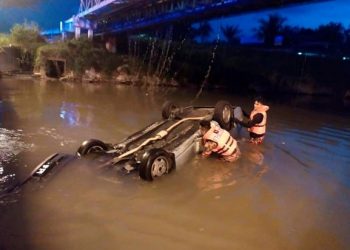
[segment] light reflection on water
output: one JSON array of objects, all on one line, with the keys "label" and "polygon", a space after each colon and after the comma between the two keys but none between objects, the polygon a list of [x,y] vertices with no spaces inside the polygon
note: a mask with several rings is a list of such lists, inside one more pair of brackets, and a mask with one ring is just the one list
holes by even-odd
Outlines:
[{"label": "light reflection on water", "polygon": [[[82,161],[69,164],[47,181],[28,184],[17,197],[18,202],[1,206],[0,222],[2,234],[0,240],[12,248],[55,249],[70,249],[78,247],[88,249],[138,249],[142,248],[167,249],[345,249],[350,242],[348,238],[350,213],[350,171],[350,139],[349,118],[305,110],[295,107],[270,103],[268,131],[265,144],[261,146],[248,145],[243,138],[238,142],[243,155],[236,163],[227,163],[211,159],[205,160],[198,156],[170,175],[153,183],[142,182],[137,176],[119,176],[111,172],[99,173]],[[108,142],[117,142],[148,124],[160,118],[161,105],[166,98],[186,106],[194,96],[196,91],[158,90],[108,85],[103,86],[70,84],[24,82],[9,80],[0,84],[3,101],[13,108],[0,132],[8,137],[3,141],[5,149],[0,152],[7,156],[2,165],[4,173],[15,167],[17,175],[25,174],[48,155],[57,152],[74,153],[82,141],[88,138],[96,138]],[[197,105],[210,105],[221,99],[228,99],[234,104],[240,104],[248,111],[251,107],[250,99],[224,94],[204,92],[198,101]],[[245,131],[242,138],[248,137]]]},{"label": "light reflection on water", "polygon": [[[73,126],[86,127],[90,126],[93,121],[93,107],[86,106],[81,106],[75,103],[71,103],[63,102],[60,108],[60,118],[66,122],[69,126]],[[85,115],[83,114],[86,113]]]},{"label": "light reflection on water", "polygon": [[3,128],[0,128],[0,193],[5,190],[10,186],[14,184],[16,180],[16,176],[14,166],[16,158],[20,152],[32,149],[32,145],[25,143],[22,138],[23,136],[23,131],[19,129],[17,130],[11,130]]},{"label": "light reflection on water", "polygon": [[22,137],[23,135],[22,130],[9,130],[4,128],[0,128],[0,166],[1,166],[5,164],[23,150],[28,150],[31,146],[23,142]]}]

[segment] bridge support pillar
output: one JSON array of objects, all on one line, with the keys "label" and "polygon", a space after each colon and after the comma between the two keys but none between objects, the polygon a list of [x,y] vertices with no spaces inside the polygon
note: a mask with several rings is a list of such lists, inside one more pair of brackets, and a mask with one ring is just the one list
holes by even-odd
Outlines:
[{"label": "bridge support pillar", "polygon": [[93,37],[93,29],[88,29],[88,39],[92,39]]},{"label": "bridge support pillar", "polygon": [[63,42],[66,38],[66,33],[65,32],[61,32],[61,39]]},{"label": "bridge support pillar", "polygon": [[81,32],[81,28],[79,27],[75,27],[75,39],[79,39],[80,37]]}]

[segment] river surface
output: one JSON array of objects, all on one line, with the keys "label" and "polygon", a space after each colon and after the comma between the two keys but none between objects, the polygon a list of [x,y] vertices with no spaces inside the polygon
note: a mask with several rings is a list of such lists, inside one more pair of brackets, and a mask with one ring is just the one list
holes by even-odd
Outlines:
[{"label": "river surface", "polygon": [[[238,142],[243,155],[236,163],[226,163],[213,159],[203,159],[197,156],[171,174],[151,183],[140,180],[137,176],[121,178],[116,176],[103,176],[84,166],[78,165],[67,165],[51,179],[38,183],[29,183],[23,188],[0,200],[0,249],[182,249],[350,249],[350,116],[324,108],[319,104],[317,109],[301,108],[296,99],[287,103],[270,102],[268,133],[264,145],[254,146],[245,142],[246,131]],[[57,152],[74,153],[84,139],[97,138],[107,142],[117,142],[161,117],[161,105],[167,98],[181,105],[188,105],[196,94],[196,90],[162,89],[151,89],[108,84],[100,85],[33,81],[29,79],[2,79],[0,83],[0,186],[3,190],[6,185],[27,174],[48,155]],[[199,105],[212,105],[220,99],[228,99],[232,104],[240,105],[248,111],[253,103],[250,98],[211,91],[203,93],[195,103]]]}]

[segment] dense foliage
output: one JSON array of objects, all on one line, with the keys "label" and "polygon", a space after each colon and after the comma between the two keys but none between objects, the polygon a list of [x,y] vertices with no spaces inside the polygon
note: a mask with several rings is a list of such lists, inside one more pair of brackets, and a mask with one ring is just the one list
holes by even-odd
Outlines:
[{"label": "dense foliage", "polygon": [[35,23],[28,23],[26,22],[22,24],[15,24],[11,29],[9,34],[0,34],[0,47],[7,46],[15,46],[21,48],[21,55],[18,59],[20,63],[22,69],[26,70],[30,70],[32,69],[35,56],[37,48],[45,44],[45,39],[41,36],[39,28]]},{"label": "dense foliage", "polygon": [[[350,77],[348,69],[350,60],[350,28],[347,29],[338,23],[329,23],[314,29],[310,29],[288,26],[284,17],[275,14],[259,20],[255,33],[264,42],[260,44],[241,45],[239,37],[240,31],[239,27],[227,25],[220,27],[224,36],[220,40],[211,41],[211,34],[213,30],[208,22],[203,22],[195,26],[186,23],[182,25],[176,24],[173,29],[153,30],[141,33],[127,34],[127,39],[118,38],[118,54],[109,53],[105,48],[103,41],[93,42],[85,38],[75,40],[61,41],[50,44],[45,44],[36,25],[27,23],[13,26],[10,34],[0,34],[0,46],[12,44],[21,48],[23,52],[22,62],[32,63],[33,56],[36,55],[35,65],[37,69],[46,67],[47,59],[65,59],[67,72],[73,72],[75,76],[82,76],[86,70],[93,68],[109,78],[121,64],[126,74],[135,76],[136,81],[148,78],[147,82],[170,82],[175,79],[182,85],[190,85],[197,86],[205,83],[206,87],[222,86],[236,91],[265,90],[272,92],[281,91],[306,93],[315,94],[342,92],[350,87],[348,81]],[[123,60],[128,57],[128,61]]]},{"label": "dense foliage", "polygon": [[0,33],[0,48],[4,46],[7,46],[11,44],[11,42],[10,35],[8,34],[4,34]]},{"label": "dense foliage", "polygon": [[85,70],[89,69],[92,67],[96,70],[110,76],[120,62],[121,59],[115,55],[107,52],[104,48],[99,47],[95,47],[92,41],[85,38],[82,38],[77,40],[62,41],[46,45],[39,47],[37,54],[35,65],[36,68],[45,67],[46,60],[49,58],[60,58],[66,60],[67,71],[72,71],[78,76],[83,74]]}]

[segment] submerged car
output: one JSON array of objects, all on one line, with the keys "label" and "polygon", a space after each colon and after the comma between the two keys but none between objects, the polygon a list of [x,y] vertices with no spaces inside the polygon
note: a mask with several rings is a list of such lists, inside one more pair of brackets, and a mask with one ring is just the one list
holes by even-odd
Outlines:
[{"label": "submerged car", "polygon": [[169,173],[192,157],[198,152],[201,144],[201,139],[198,132],[199,128],[199,123],[201,119],[215,120],[222,127],[228,130],[231,129],[233,113],[233,107],[228,101],[218,101],[214,107],[193,107],[195,106],[179,107],[170,101],[163,104],[162,111],[162,120],[153,123],[149,125],[118,143],[114,144],[107,143],[94,139],[84,141],[77,151],[78,157],[85,157],[94,154],[98,154],[109,155],[110,159],[102,165],[108,166],[113,165],[119,170],[127,173],[137,171],[142,179],[149,181]]},{"label": "submerged car", "polygon": [[57,153],[50,156],[46,159],[33,170],[29,176],[14,186],[5,190],[8,192],[25,183],[31,179],[39,179],[43,178],[55,169],[62,167],[72,160],[78,160],[82,158],[97,160],[99,168],[112,167],[119,172],[128,173],[137,172],[142,180],[151,181],[169,173],[186,162],[190,158],[200,151],[201,142],[201,138],[199,134],[199,124],[201,119],[214,120],[223,128],[230,131],[232,125],[233,111],[234,107],[227,101],[218,101],[215,106],[201,107],[190,106],[184,107],[178,107],[174,103],[167,101],[162,108],[162,120],[153,123],[126,138],[118,143],[108,143],[95,139],[91,139],[84,141],[78,149],[75,155],[63,154]]}]

